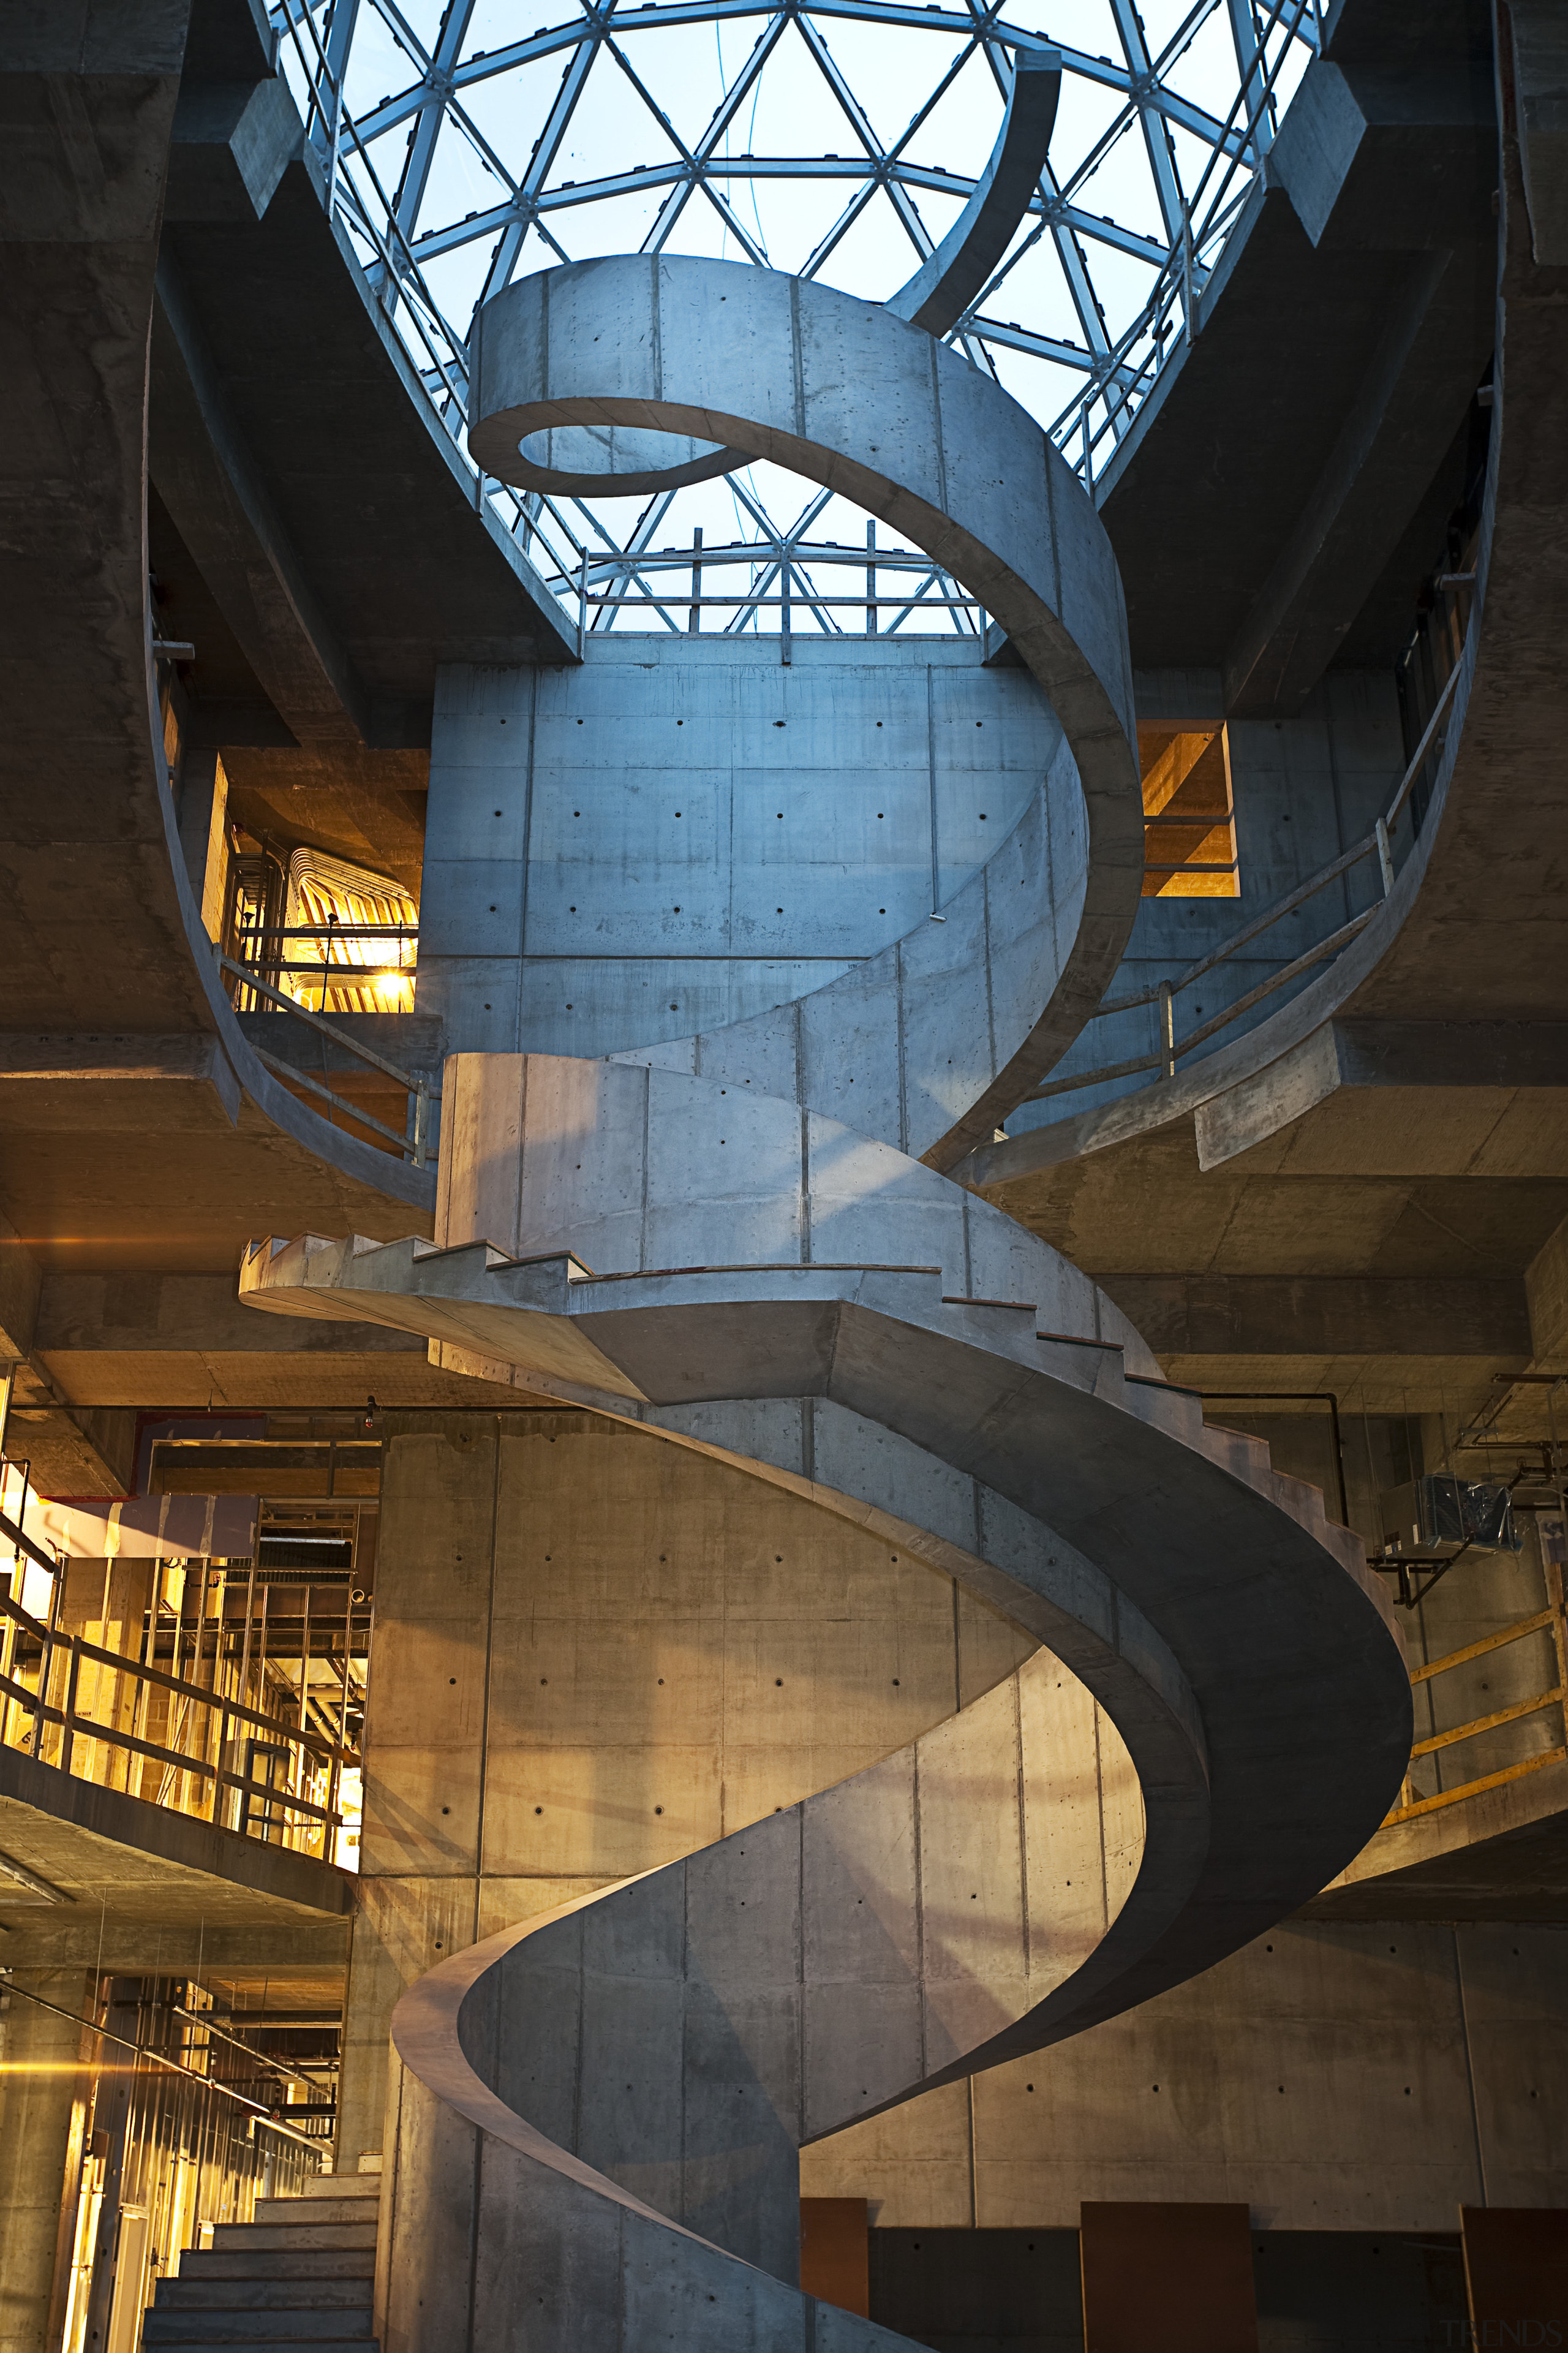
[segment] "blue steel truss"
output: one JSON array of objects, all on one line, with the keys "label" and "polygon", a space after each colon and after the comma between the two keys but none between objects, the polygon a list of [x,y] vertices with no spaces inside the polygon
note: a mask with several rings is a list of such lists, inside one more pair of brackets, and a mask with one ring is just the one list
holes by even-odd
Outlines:
[{"label": "blue steel truss", "polygon": [[[1322,0],[1040,0],[1027,26],[996,0],[585,0],[521,34],[515,0],[282,0],[271,11],[328,201],[452,434],[466,451],[468,335],[478,305],[528,271],[613,250],[721,253],[884,299],[937,244],[984,170],[1018,51],[1051,46],[1062,54],[1064,96],[1048,165],[1001,264],[946,338],[1024,401],[1092,489],[1170,355],[1201,324],[1203,291],[1321,32]],[[897,542],[879,548],[862,599],[838,572],[868,565],[863,516],[819,492],[784,521],[791,478],[762,466],[701,489],[663,493],[637,510],[623,500],[542,500],[479,486],[585,628],[876,628],[982,627],[960,589]],[[685,68],[700,27],[714,34],[717,97],[688,75],[700,127],[658,71],[660,36]],[[760,100],[781,82],[788,44],[787,152],[749,153]],[[881,59],[916,101],[889,132]],[[803,226],[781,253],[779,194],[788,188]],[[635,134],[658,151],[647,164],[605,153]],[[691,566],[689,594],[670,595],[675,565]],[[821,135],[838,137],[839,153],[806,152]]]}]

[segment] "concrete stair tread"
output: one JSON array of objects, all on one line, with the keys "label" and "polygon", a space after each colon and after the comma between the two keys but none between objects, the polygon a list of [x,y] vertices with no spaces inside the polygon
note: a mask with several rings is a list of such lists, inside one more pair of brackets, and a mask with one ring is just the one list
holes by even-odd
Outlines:
[{"label": "concrete stair tread", "polygon": [[349,2344],[363,2348],[372,2344],[372,2314],[368,2306],[355,2311],[272,2310],[258,2308],[173,2313],[153,2309],[144,2316],[142,2344],[199,2348],[216,2344],[255,2346],[261,2344],[308,2345],[315,2348]]},{"label": "concrete stair tread", "polygon": [[373,2219],[366,2221],[339,2221],[321,2223],[231,2224],[219,2226],[214,2236],[214,2249],[274,2249],[281,2251],[291,2248],[352,2251],[375,2247],[377,2222]]},{"label": "concrete stair tread", "polygon": [[256,2200],[252,2220],[255,2225],[295,2227],[308,2225],[312,2227],[337,2223],[358,2224],[374,2221],[378,2201],[359,2198],[354,2199],[317,2197],[308,2200],[274,2199]]},{"label": "concrete stair tread", "polygon": [[217,2225],[210,2247],[185,2254],[178,2276],[160,2282],[143,2324],[143,2346],[152,2353],[163,2347],[192,2353],[220,2348],[245,2348],[245,2353],[280,2353],[283,2348],[304,2348],[304,2353],[376,2353],[372,2310],[380,2189],[380,2177],[320,2177],[309,2183],[302,2196],[258,2200],[250,2221]]},{"label": "concrete stair tread", "polygon": [[221,2322],[200,2334],[174,2336],[154,2327],[154,2316],[149,2314],[143,2329],[143,2345],[178,2345],[188,2353],[203,2353],[203,2348],[244,2345],[249,2353],[293,2353],[302,2343],[310,2346],[312,2353],[377,2353],[377,2341],[368,2333],[349,2335],[342,2332],[331,2337],[303,2337],[299,2334],[282,2334],[276,2328],[268,2336],[226,2334]]},{"label": "concrete stair tread", "polygon": [[368,2269],[359,2276],[296,2279],[278,2275],[275,2268],[268,2276],[247,2279],[187,2276],[183,2263],[180,2276],[158,2281],[153,2307],[155,2311],[288,2307],[361,2310],[369,2308],[374,2271]]},{"label": "concrete stair tread", "polygon": [[180,2281],[210,2280],[215,2282],[287,2278],[300,2282],[373,2279],[374,2271],[374,2244],[361,2248],[289,2248],[283,2259],[272,2249],[212,2249],[187,2252],[181,2259]]},{"label": "concrete stair tread", "polygon": [[282,2204],[295,2203],[299,2200],[352,2198],[379,2200],[383,2177],[377,2174],[323,2174],[309,2177],[302,2182],[295,2199],[269,2200],[265,2202]]}]

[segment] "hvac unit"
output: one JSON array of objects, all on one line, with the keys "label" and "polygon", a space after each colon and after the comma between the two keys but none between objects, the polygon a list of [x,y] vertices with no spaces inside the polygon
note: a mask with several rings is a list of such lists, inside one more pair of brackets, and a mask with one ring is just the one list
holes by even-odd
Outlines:
[{"label": "hvac unit", "polygon": [[1509,1490],[1501,1485],[1466,1482],[1446,1472],[1428,1473],[1383,1495],[1382,1524],[1385,1554],[1394,1556],[1473,1549],[1518,1553],[1521,1547]]}]

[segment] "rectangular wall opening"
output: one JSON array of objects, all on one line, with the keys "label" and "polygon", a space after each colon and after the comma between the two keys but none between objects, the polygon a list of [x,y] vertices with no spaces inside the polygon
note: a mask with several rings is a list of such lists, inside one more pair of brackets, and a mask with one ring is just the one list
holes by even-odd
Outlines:
[{"label": "rectangular wall opening", "polygon": [[1142,895],[1172,898],[1238,897],[1239,884],[1227,742],[1225,728],[1200,732],[1142,726],[1138,730],[1145,828],[1145,871]]}]

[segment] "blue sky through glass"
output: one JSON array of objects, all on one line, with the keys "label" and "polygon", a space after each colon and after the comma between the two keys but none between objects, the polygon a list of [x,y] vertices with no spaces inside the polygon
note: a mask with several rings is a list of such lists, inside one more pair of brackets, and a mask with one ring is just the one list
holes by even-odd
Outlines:
[{"label": "blue sky through glass", "polygon": [[[1200,286],[1318,39],[1318,0],[1024,0],[1015,16],[974,0],[831,0],[822,7],[742,0],[293,0],[276,9],[285,67],[301,96],[323,53],[344,59],[339,123],[340,202],[401,332],[439,400],[464,385],[464,351],[475,306],[513,279],[566,261],[644,249],[747,260],[882,300],[901,285],[954,220],[992,151],[1019,46],[1058,45],[1066,67],[1047,173],[997,272],[949,339],[1029,409],[1079,469],[1101,472],[1183,324],[1188,285]],[[773,466],[760,465],[658,501],[560,501],[557,533],[590,548],[594,589],[635,602],[598,609],[595,627],[688,627],[692,543],[757,549],[757,557],[703,568],[706,592],[780,594],[779,558],[791,534],[861,552],[855,565],[790,559],[792,627],[863,631],[865,602],[835,608],[821,597],[864,597],[865,514]],[[972,628],[973,615],[931,600],[953,589],[923,567],[878,577],[880,629],[925,580],[903,629]],[[702,610],[702,629],[782,626],[779,608]],[[631,569],[624,558],[642,551],[671,560]],[[397,259],[395,289],[373,243]]]}]

